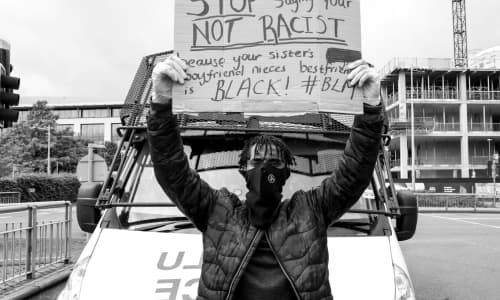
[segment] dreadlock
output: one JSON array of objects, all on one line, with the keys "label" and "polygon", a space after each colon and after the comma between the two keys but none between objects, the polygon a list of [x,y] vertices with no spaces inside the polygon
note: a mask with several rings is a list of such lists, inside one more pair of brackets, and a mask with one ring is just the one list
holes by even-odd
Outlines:
[{"label": "dreadlock", "polygon": [[251,146],[255,145],[258,147],[264,147],[268,151],[272,151],[271,145],[274,145],[279,153],[284,162],[286,167],[288,167],[295,164],[295,160],[291,151],[287,145],[279,138],[269,135],[258,135],[246,141],[244,146],[240,155],[239,164],[240,170],[246,170],[247,162],[250,158],[250,150]]}]

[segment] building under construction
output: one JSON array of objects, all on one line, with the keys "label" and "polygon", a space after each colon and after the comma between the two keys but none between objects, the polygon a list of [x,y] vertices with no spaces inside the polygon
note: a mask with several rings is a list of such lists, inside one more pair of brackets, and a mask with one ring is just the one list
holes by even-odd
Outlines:
[{"label": "building under construction", "polygon": [[[455,67],[455,62],[451,59],[406,59],[398,58],[391,61],[381,70],[382,78],[382,93],[387,101],[386,106],[393,139],[390,147],[393,175],[399,182],[412,183],[412,166],[415,165],[414,174],[415,182],[425,184],[425,190],[439,192],[459,192],[480,193],[486,189],[493,180],[490,164],[500,148],[500,69],[495,69]],[[413,164],[411,142],[412,132],[414,133],[415,159]],[[414,130],[411,130],[412,108],[413,106]]]}]

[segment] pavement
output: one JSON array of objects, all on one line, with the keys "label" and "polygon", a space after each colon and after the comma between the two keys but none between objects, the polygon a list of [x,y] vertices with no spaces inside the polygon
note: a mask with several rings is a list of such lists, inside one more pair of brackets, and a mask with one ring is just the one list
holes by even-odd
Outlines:
[{"label": "pavement", "polygon": [[[41,293],[46,291],[58,285],[65,283],[72,271],[73,265],[71,264],[59,269],[57,269],[43,276],[30,280],[25,284],[17,287],[9,291],[8,295],[3,295],[1,299],[6,300],[40,299],[39,296]],[[44,298],[48,300],[51,299],[55,299],[59,293],[59,290],[58,293],[49,297],[51,298]]]}]

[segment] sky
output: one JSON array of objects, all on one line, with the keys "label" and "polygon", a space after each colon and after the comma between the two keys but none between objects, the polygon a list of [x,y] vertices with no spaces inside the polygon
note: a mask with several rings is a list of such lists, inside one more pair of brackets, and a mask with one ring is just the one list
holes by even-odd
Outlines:
[{"label": "sky", "polygon": [[[174,19],[174,0],[0,0],[0,37],[11,43],[11,62],[14,66],[13,76],[21,77],[20,99],[26,96],[39,97],[66,97],[91,102],[95,99],[106,99],[117,102],[125,98],[141,58],[146,55],[173,49]],[[383,67],[392,57],[419,57],[448,58],[453,57],[453,41],[451,0],[361,0],[362,55],[377,67]],[[500,0],[467,0],[467,18],[469,50],[482,49],[500,45]]]}]

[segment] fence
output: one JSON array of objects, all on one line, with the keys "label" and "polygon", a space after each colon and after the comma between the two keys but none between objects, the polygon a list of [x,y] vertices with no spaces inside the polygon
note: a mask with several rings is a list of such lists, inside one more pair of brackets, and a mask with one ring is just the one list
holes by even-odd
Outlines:
[{"label": "fence", "polygon": [[[14,206],[0,207],[0,215],[14,213],[25,212],[28,221],[26,226],[21,223],[10,223],[6,224],[0,228],[0,286],[6,283],[16,280],[24,278],[28,279],[33,278],[36,271],[40,271],[60,263],[69,264],[71,253],[71,203],[68,201],[58,201],[56,202],[34,203],[28,203]],[[45,222],[37,222],[38,211],[53,208],[60,208],[65,207],[64,220]]]},{"label": "fence", "polygon": [[21,193],[17,192],[0,192],[0,205],[5,204],[17,204],[21,202]]},{"label": "fence", "polygon": [[438,208],[443,208],[447,210],[450,208],[472,208],[475,210],[478,208],[484,208],[495,207],[495,202],[492,195],[464,194],[444,193],[416,193],[417,200],[419,207]]}]

